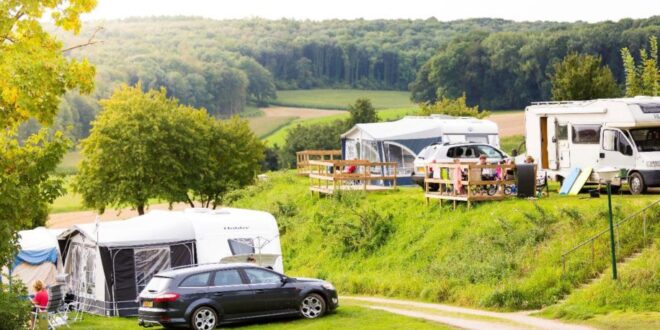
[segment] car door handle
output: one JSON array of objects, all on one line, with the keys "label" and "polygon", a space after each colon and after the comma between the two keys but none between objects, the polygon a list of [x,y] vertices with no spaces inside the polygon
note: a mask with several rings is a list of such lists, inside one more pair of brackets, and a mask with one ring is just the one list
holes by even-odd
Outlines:
[{"label": "car door handle", "polygon": [[256,295],[257,294],[260,294],[265,293],[265,290],[261,289],[259,289],[255,290]]},{"label": "car door handle", "polygon": [[222,296],[225,294],[221,292],[217,292],[212,295],[214,296]]}]

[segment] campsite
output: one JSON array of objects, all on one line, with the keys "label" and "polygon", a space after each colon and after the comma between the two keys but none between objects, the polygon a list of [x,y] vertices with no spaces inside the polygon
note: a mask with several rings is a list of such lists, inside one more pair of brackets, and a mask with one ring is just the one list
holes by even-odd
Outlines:
[{"label": "campsite", "polygon": [[0,121],[5,129],[0,131],[0,329],[299,329],[660,329],[659,255],[660,183],[660,5],[633,0],[623,6],[606,1],[529,3],[475,0],[452,3],[341,0],[323,5],[283,1],[248,0],[243,2],[126,0],[15,0],[0,4]]}]

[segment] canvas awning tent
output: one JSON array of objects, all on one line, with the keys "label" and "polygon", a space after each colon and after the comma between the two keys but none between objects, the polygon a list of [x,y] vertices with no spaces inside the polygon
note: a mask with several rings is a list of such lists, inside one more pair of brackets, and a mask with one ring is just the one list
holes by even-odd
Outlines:
[{"label": "canvas awning tent", "polygon": [[457,117],[437,115],[429,116],[408,116],[396,121],[358,124],[341,136],[343,159],[364,159],[376,162],[398,162],[397,175],[401,178],[397,179],[398,184],[412,184],[410,177],[412,173],[414,159],[423,148],[433,143],[458,142],[474,142],[487,143],[499,147],[498,126],[492,121],[467,117]]},{"label": "canvas awning tent", "polygon": [[18,241],[20,249],[14,260],[11,269],[4,269],[3,273],[10,273],[13,278],[19,280],[29,287],[35,280],[41,280],[48,286],[56,284],[56,276],[62,271],[62,262],[58,245],[57,236],[63,230],[49,229],[43,227],[39,227],[34,229],[21,231],[18,233],[19,237]]},{"label": "canvas awning tent", "polygon": [[[60,239],[66,242],[65,272],[69,274],[69,290],[81,298],[86,311],[108,315],[135,315],[137,311],[136,297],[156,273],[166,269],[202,263],[219,262],[225,257],[258,252],[281,254],[277,225],[272,215],[264,212],[224,208],[219,210],[193,209],[182,211],[153,211],[142,216],[125,220],[78,225],[61,234]],[[280,257],[274,268],[282,271],[282,262]],[[257,244],[262,238],[271,240],[264,246]]]}]

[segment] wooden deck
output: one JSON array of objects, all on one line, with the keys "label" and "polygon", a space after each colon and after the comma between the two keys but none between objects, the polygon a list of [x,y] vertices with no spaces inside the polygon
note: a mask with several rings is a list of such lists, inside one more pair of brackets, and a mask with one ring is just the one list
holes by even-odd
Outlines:
[{"label": "wooden deck", "polygon": [[[514,179],[515,175],[515,165],[502,164],[500,165],[481,165],[470,163],[451,163],[447,164],[433,163],[426,164],[424,186],[425,192],[424,196],[428,204],[431,199],[437,199],[441,205],[443,200],[452,201],[454,209],[457,202],[466,202],[469,209],[472,202],[491,201],[497,201],[516,196],[512,192],[512,188],[516,183]],[[482,175],[485,171],[496,174],[496,178],[492,180],[484,180]],[[461,176],[460,180],[453,176],[458,167],[460,170]]]},{"label": "wooden deck", "polygon": [[303,150],[305,151],[296,152],[297,161],[296,166],[297,170],[297,174],[301,176],[308,176],[311,172],[310,161],[316,161],[337,160],[341,159],[341,150]]},{"label": "wooden deck", "polygon": [[[396,179],[397,163],[372,162],[365,160],[330,160],[320,161],[310,160],[308,164],[310,167],[310,172],[308,176],[310,180],[310,192],[321,194],[333,194],[340,191],[360,191],[367,192],[391,190],[396,188]],[[381,185],[373,184],[374,181],[381,181]],[[352,168],[352,172],[346,172]],[[386,181],[391,184],[385,185]]]}]

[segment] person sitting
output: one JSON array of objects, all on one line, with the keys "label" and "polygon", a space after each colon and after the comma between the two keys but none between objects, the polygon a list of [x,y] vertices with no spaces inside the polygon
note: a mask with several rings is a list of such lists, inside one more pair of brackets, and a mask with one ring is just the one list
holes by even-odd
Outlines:
[{"label": "person sitting", "polygon": [[33,284],[33,288],[35,292],[35,295],[32,301],[33,307],[32,312],[36,315],[31,321],[30,329],[34,328],[34,320],[38,317],[38,313],[43,312],[47,310],[49,300],[49,296],[44,284],[41,280],[36,280]]},{"label": "person sitting", "polygon": [[455,158],[454,161],[454,165],[453,170],[452,177],[454,188],[454,195],[464,194],[463,185],[462,186],[463,175],[463,171],[461,167],[460,160],[461,159]]},{"label": "person sitting", "polygon": [[[482,168],[481,171],[481,176],[483,181],[491,181],[497,179],[497,174],[495,169],[491,168]],[[479,165],[489,165],[487,162],[487,157],[484,153],[479,156]]]},{"label": "person sitting", "polygon": [[530,155],[529,155],[525,158],[524,163],[527,164],[533,164],[534,162],[534,158]]}]

